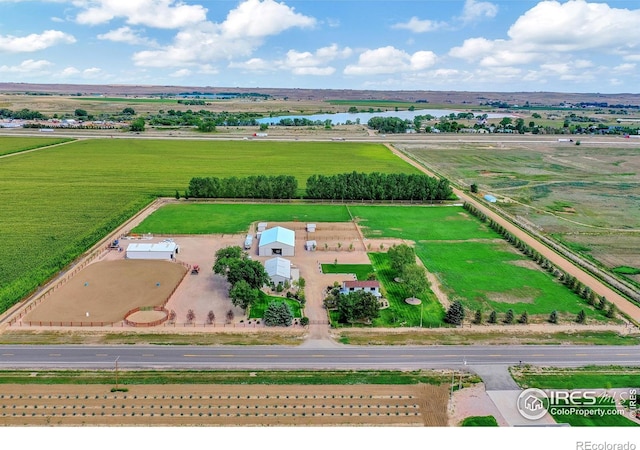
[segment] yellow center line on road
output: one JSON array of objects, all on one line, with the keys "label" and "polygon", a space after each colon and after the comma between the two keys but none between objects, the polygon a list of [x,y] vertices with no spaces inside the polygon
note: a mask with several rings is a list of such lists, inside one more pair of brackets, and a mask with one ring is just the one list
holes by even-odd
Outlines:
[{"label": "yellow center line on road", "polygon": [[96,354],[95,356],[100,357],[104,357],[108,356],[108,354],[98,353],[100,354]]},{"label": "yellow center line on road", "polygon": [[3,353],[2,356],[14,356],[14,354],[12,353]]},{"label": "yellow center line on road", "polygon": [[61,356],[61,354],[57,353],[55,354],[49,354],[49,356]]},{"label": "yellow center line on road", "polygon": [[546,355],[544,354],[532,354],[528,356],[537,357],[543,357]]},{"label": "yellow center line on road", "polygon": [[576,353],[575,356],[588,356],[588,354],[586,353]]},{"label": "yellow center line on road", "polygon": [[147,357],[154,357],[154,354],[143,354],[140,356]]},{"label": "yellow center line on road", "polygon": [[217,355],[207,354],[184,354],[181,356],[186,357],[197,357],[206,358],[225,357],[234,357],[237,355],[229,354],[221,354]]}]

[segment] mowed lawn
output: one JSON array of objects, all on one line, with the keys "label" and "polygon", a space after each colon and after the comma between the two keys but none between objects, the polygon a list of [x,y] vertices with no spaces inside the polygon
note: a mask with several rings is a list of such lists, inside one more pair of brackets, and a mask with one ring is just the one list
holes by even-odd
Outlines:
[{"label": "mowed lawn", "polygon": [[[222,177],[264,174],[274,175],[283,174],[297,176],[301,189],[311,174],[335,174],[350,170],[417,173],[416,169],[396,157],[383,145],[345,142],[289,143],[275,142],[195,140],[92,139],[72,142],[59,146],[0,159],[0,234],[5,242],[0,249],[0,311],[3,311],[32,291],[146,204],[158,196],[174,196],[177,190],[183,193],[192,177],[215,176]],[[5,146],[25,148],[29,145],[24,138],[16,138],[18,143],[8,140]]]},{"label": "mowed lawn", "polygon": [[145,219],[139,226],[135,227],[132,231],[136,233],[177,234],[232,234],[246,232],[252,222],[290,222],[294,221],[333,222],[346,222],[351,220],[345,205],[277,204],[201,204],[173,204],[164,206]]}]

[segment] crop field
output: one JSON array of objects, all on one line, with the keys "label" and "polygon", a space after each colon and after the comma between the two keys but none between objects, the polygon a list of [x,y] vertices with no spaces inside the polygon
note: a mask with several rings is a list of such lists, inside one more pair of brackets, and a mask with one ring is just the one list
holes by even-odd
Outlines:
[{"label": "crop field", "polygon": [[[506,197],[513,201],[499,205],[512,215],[522,217],[571,247],[611,269],[620,266],[640,267],[638,252],[628,251],[640,244],[640,160],[638,151],[640,145],[637,141],[619,138],[607,138],[607,143],[600,143],[596,137],[585,137],[581,145],[555,142],[555,138],[541,136],[538,142],[516,143],[505,142],[499,144],[492,142],[472,144],[437,144],[404,146],[404,150],[446,177],[464,187],[476,182],[481,193],[490,192],[499,198]],[[615,139],[621,142],[609,143]]]},{"label": "crop field", "polygon": [[347,208],[343,205],[318,205],[262,204],[230,204],[191,204],[167,205],[152,214],[132,231],[136,233],[189,234],[232,234],[246,232],[252,222],[260,221],[271,222],[292,222],[296,221],[331,222],[346,222],[350,220]]},{"label": "crop field", "polygon": [[[344,171],[344,167],[357,167],[362,171],[411,172],[417,171],[395,157],[382,145],[350,143],[326,143],[228,142],[104,139],[72,142],[42,151],[14,155],[0,160],[0,191],[4,194],[0,206],[0,234],[9,245],[0,247],[0,311],[4,311],[93,245],[157,196],[174,196],[176,190],[183,191],[193,176],[242,176],[260,174],[270,167],[271,174],[295,174],[302,188],[307,177],[314,173],[334,174]],[[21,137],[15,147],[25,145]]]},{"label": "crop field", "polygon": [[73,139],[63,138],[46,138],[24,137],[15,138],[9,137],[0,137],[0,156],[48,146],[71,141]]}]

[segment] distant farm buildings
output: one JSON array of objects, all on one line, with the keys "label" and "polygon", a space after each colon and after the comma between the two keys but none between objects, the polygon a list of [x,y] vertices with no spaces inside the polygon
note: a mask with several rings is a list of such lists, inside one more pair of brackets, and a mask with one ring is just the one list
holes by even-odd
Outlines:
[{"label": "distant farm buildings", "polygon": [[286,228],[278,226],[273,228],[264,230],[260,235],[259,241],[258,252],[258,256],[294,256],[295,252],[295,232]]}]

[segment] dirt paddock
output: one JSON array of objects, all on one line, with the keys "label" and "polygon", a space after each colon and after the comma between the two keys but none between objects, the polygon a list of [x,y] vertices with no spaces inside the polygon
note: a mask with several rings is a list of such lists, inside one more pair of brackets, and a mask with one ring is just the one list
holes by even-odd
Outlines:
[{"label": "dirt paddock", "polygon": [[127,385],[128,392],[110,392],[111,385],[0,385],[0,426],[215,426],[447,426],[448,386],[416,385],[234,385]]},{"label": "dirt paddock", "polygon": [[137,307],[149,307],[162,305],[170,296],[185,275],[187,268],[181,265],[167,261],[118,259],[111,261],[100,261],[89,265],[23,318],[23,323],[43,324],[68,322],[81,323],[95,322],[108,324],[123,320],[127,312]]}]

